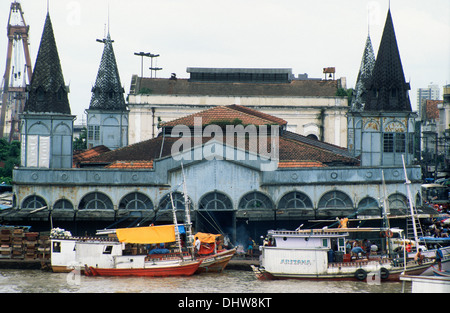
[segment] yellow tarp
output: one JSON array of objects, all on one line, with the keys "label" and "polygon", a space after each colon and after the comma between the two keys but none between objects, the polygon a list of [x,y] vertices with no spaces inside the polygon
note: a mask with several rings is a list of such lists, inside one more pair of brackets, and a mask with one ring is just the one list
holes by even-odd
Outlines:
[{"label": "yellow tarp", "polygon": [[199,232],[195,234],[194,238],[199,238],[200,242],[205,243],[215,243],[216,237],[219,237],[220,235],[221,234],[217,234],[203,233]]},{"label": "yellow tarp", "polygon": [[175,241],[175,230],[174,225],[166,225],[162,226],[154,226],[144,227],[126,228],[116,229],[116,234],[120,242],[132,243],[141,244],[151,244],[173,242]]}]

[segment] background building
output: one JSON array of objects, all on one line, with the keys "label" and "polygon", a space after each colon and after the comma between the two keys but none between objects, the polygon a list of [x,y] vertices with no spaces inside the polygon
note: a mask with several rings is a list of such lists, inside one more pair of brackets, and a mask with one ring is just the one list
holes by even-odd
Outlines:
[{"label": "background building", "polygon": [[169,79],[151,78],[133,76],[128,97],[128,104],[130,111],[130,117],[129,142],[134,143],[156,137],[159,131],[158,124],[169,121],[216,106],[235,104],[244,106],[285,119],[288,123],[288,130],[305,136],[345,147],[347,143],[346,116],[348,109],[348,101],[346,96],[338,96],[338,90],[346,88],[345,77],[335,80],[333,74],[330,80],[307,79],[304,74],[301,79],[294,79],[291,69],[201,68],[187,68],[190,79],[178,79],[174,77]]}]

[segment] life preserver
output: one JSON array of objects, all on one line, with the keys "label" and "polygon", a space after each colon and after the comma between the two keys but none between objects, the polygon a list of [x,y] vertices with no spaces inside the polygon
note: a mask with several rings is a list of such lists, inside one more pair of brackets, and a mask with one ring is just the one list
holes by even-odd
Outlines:
[{"label": "life preserver", "polygon": [[367,275],[367,272],[366,271],[362,269],[358,269],[355,273],[355,278],[356,278],[361,281],[365,279],[366,279]]},{"label": "life preserver", "polygon": [[393,232],[390,230],[386,230],[388,231],[383,231],[379,234],[383,237],[386,238],[392,238],[393,236]]},{"label": "life preserver", "polygon": [[386,279],[388,278],[390,273],[389,274],[389,270],[385,268],[381,268],[380,271],[380,275],[381,279]]}]

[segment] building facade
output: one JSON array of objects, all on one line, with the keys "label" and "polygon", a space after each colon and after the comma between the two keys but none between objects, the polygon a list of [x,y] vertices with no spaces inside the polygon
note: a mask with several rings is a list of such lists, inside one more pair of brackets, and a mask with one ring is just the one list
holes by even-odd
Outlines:
[{"label": "building facade", "polygon": [[337,96],[338,90],[347,86],[345,78],[334,80],[302,79],[293,79],[292,69],[198,68],[187,68],[190,79],[161,79],[133,76],[128,101],[130,112],[130,144],[156,137],[161,129],[157,127],[163,122],[171,121],[180,117],[214,107],[234,104],[244,106],[285,119],[288,123],[288,129],[293,132],[337,145],[345,147],[347,143],[346,116],[349,107],[347,97]]}]

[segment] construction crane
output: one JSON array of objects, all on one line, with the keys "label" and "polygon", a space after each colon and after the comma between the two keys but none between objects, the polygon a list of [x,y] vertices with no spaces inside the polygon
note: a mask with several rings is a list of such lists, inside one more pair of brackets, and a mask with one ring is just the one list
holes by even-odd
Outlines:
[{"label": "construction crane", "polygon": [[19,116],[23,111],[27,95],[26,86],[31,82],[32,72],[32,66],[28,47],[29,43],[28,39],[29,29],[25,21],[20,2],[14,1],[11,4],[7,27],[8,46],[5,72],[2,83],[2,100],[0,122],[0,138],[4,138],[9,127],[9,141],[15,140],[19,140]]}]

